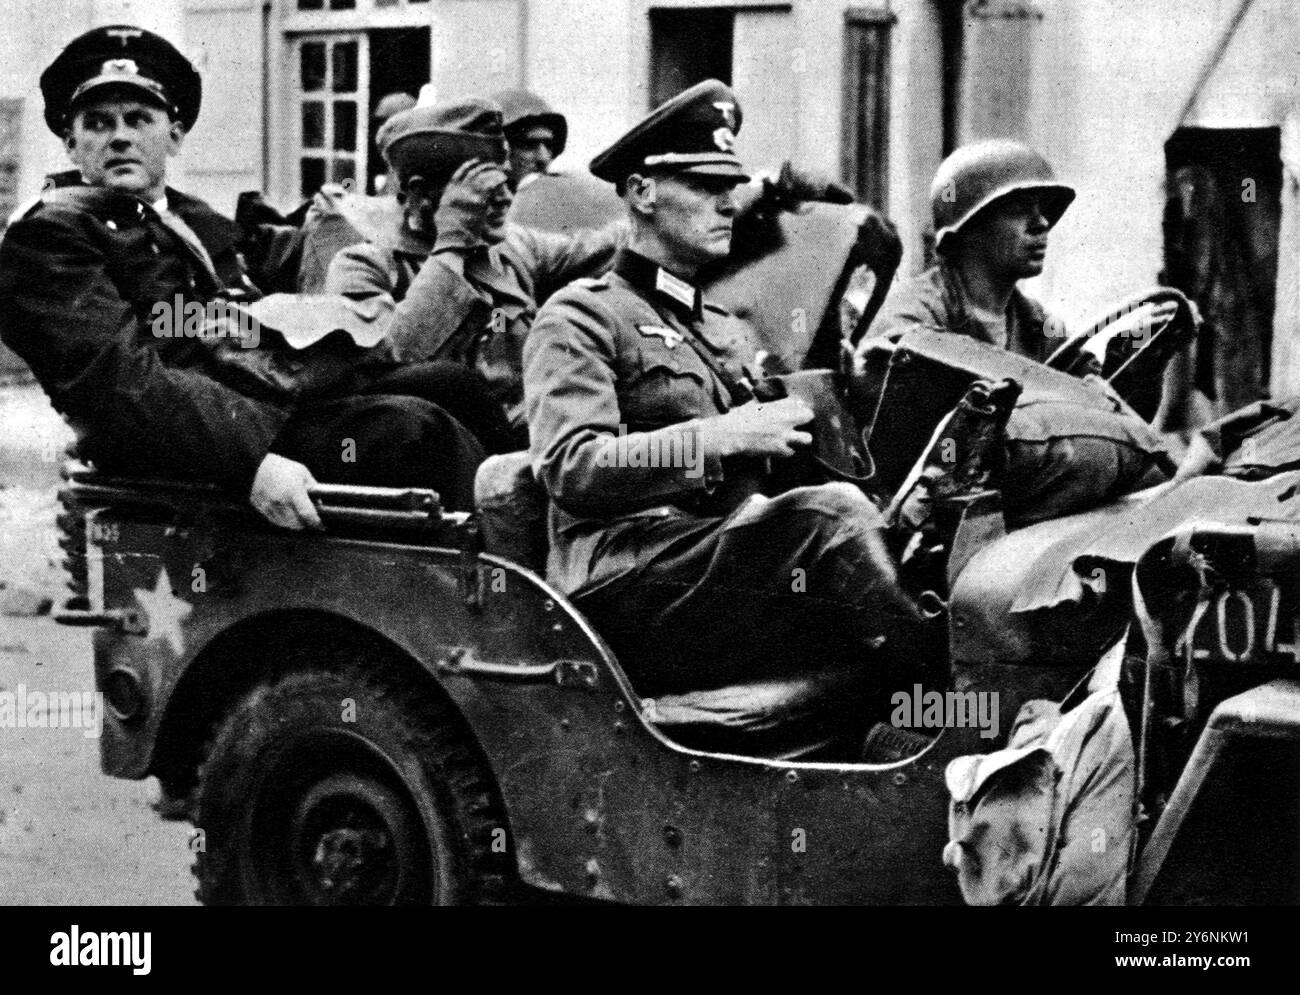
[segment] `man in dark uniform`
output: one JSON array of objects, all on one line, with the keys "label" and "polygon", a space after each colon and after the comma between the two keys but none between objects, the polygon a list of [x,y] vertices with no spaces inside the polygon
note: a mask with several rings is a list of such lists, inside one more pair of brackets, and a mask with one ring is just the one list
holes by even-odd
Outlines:
[{"label": "man in dark uniform", "polygon": [[158,336],[158,305],[180,311],[186,303],[254,299],[260,294],[244,265],[243,251],[253,244],[238,227],[201,201],[166,186],[166,166],[197,118],[201,96],[200,77],[187,60],[163,38],[135,27],[118,25],[93,30],[72,41],[41,77],[47,125],[62,138],[79,174],[71,185],[47,187],[40,201],[10,226],[0,247],[0,335],[28,363],[57,408],[77,430],[79,453],[107,472],[204,480],[240,489],[267,519],[285,527],[320,526],[307,490],[317,478],[339,482],[437,487],[452,507],[467,507],[472,499],[472,474],[485,453],[471,433],[438,405],[404,391],[385,393],[380,375],[362,383],[346,354],[293,354],[264,347],[248,349],[214,338]]},{"label": "man in dark uniform", "polygon": [[[525,387],[534,471],[551,498],[549,579],[588,611],[620,654],[643,695],[706,688],[822,664],[868,671],[870,648],[905,639],[918,614],[897,586],[880,535],[881,515],[860,491],[844,483],[797,488],[770,498],[755,493],[769,460],[787,458],[809,443],[810,408],[795,398],[760,404],[751,398],[743,368],[755,355],[746,324],[705,301],[694,281],[701,266],[728,255],[737,208],[734,188],[748,179],[732,149],[742,113],[731,89],[712,79],[690,88],[652,113],[591,163],[593,174],[616,185],[627,206],[633,234],[609,275],[572,284],[547,301],[525,345]],[[653,657],[643,651],[653,632]]]},{"label": "man in dark uniform", "polygon": [[472,97],[431,107],[417,107],[393,116],[381,130],[377,142],[396,174],[404,212],[399,228],[380,240],[344,248],[331,262],[325,290],[367,303],[385,325],[387,342],[401,361],[447,359],[461,362],[481,372],[506,413],[519,448],[528,445],[523,415],[521,348],[537,312],[537,302],[575,277],[594,275],[607,268],[627,232],[623,222],[569,235],[534,230],[505,221],[514,196],[506,172],[507,149],[500,109],[487,99]]}]

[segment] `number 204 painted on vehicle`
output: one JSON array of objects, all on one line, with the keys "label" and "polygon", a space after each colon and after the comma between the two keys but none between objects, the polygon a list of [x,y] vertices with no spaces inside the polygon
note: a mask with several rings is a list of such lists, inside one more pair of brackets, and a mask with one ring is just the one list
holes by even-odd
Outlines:
[{"label": "number 204 painted on vehicle", "polygon": [[1300,643],[1297,639],[1297,615],[1295,598],[1271,580],[1259,580],[1244,588],[1234,587],[1210,593],[1199,600],[1186,628],[1174,649],[1180,656],[1190,652],[1191,659],[1233,663],[1272,662],[1280,658],[1300,664]]}]

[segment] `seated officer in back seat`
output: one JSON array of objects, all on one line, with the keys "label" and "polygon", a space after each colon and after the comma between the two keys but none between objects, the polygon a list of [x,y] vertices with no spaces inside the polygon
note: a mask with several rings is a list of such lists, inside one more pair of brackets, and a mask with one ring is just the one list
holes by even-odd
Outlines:
[{"label": "seated officer in back seat", "polygon": [[263,334],[260,347],[244,348],[222,338],[195,336],[180,314],[221,301],[251,301],[262,295],[247,270],[240,228],[203,202],[166,185],[166,166],[199,116],[201,78],[185,57],[163,38],[133,26],[115,25],[89,31],[71,42],[40,77],[47,125],[61,138],[77,171],[12,222],[0,246],[0,337],[26,361],[58,410],[74,425],[81,455],[109,473],[206,481],[237,489],[271,522],[288,527],[320,526],[308,489],[317,481],[436,488],[451,509],[470,506],[474,470],[484,457],[484,447],[451,412],[430,398],[448,383],[469,396],[477,389],[458,366],[440,370],[356,366],[354,348],[290,352],[274,348]]},{"label": "seated officer in back seat", "polygon": [[615,648],[641,694],[668,694],[827,668],[878,677],[886,650],[907,645],[920,620],[915,606],[898,588],[880,534],[881,516],[860,490],[845,484],[798,487],[770,498],[755,493],[770,460],[783,460],[810,443],[811,410],[797,398],[757,403],[748,388],[743,366],[755,356],[747,325],[703,299],[695,280],[701,266],[728,255],[737,211],[736,186],[748,180],[733,149],[742,114],[732,90],[713,80],[696,85],[658,108],[593,161],[592,173],[617,187],[627,207],[632,233],[611,274],[570,284],[545,303],[524,348],[524,380],[533,467],[551,502],[549,579],[576,600]]}]

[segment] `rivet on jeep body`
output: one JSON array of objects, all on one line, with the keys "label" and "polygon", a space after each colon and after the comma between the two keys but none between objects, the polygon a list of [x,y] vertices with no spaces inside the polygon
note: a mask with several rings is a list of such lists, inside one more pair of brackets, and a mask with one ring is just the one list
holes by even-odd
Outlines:
[{"label": "rivet on jeep body", "polygon": [[907,781],[907,775],[902,772],[896,772],[893,776],[893,783],[897,786],[903,786]]},{"label": "rivet on jeep body", "polygon": [[786,772],[785,779],[787,782],[792,784],[797,782],[799,778],[798,771],[791,769]]},{"label": "rivet on jeep body", "polygon": [[683,887],[680,877],[676,875],[670,875],[667,879],[665,883],[667,893],[670,897],[675,898],[680,897]]}]

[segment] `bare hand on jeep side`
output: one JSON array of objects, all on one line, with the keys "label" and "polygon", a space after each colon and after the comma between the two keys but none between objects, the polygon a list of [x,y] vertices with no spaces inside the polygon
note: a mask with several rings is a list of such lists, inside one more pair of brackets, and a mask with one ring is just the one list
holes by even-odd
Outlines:
[{"label": "bare hand on jeep side", "polygon": [[798,398],[789,397],[769,402],[750,401],[723,414],[703,419],[700,424],[700,439],[704,452],[721,457],[737,455],[768,456],[793,456],[796,448],[811,445],[811,432],[799,430],[798,426],[810,423],[815,415],[806,402]]},{"label": "bare hand on jeep side", "polygon": [[272,523],[280,527],[297,530],[305,528],[319,529],[323,526],[307,489],[318,483],[304,464],[269,452],[258,467],[249,496],[250,502],[256,510]]}]

